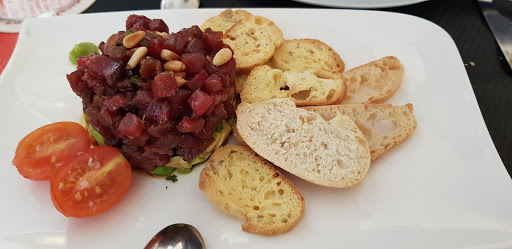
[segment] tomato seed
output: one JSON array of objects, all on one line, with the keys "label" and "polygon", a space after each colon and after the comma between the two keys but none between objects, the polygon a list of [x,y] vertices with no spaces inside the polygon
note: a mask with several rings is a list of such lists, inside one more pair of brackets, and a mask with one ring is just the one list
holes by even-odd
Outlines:
[{"label": "tomato seed", "polygon": [[102,191],[101,187],[97,186],[96,185],[95,190],[96,194],[101,194],[102,192]]},{"label": "tomato seed", "polygon": [[75,193],[74,197],[76,201],[81,201],[82,197],[80,193],[81,192],[76,192],[76,195]]}]

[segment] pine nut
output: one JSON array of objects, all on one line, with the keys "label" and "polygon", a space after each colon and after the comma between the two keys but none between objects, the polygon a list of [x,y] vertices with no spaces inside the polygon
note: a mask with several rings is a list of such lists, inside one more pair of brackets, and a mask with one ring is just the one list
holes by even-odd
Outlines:
[{"label": "pine nut", "polygon": [[154,31],[157,32],[155,33],[161,36],[165,39],[167,39],[169,36],[169,34],[165,32]]},{"label": "pine nut", "polygon": [[185,70],[186,69],[186,65],[180,61],[176,60],[169,60],[171,61],[167,61],[164,65],[164,69],[167,71],[180,72]]},{"label": "pine nut", "polygon": [[177,85],[178,88],[185,84],[186,82],[187,81],[183,78],[179,76],[177,76],[175,77]]},{"label": "pine nut", "polygon": [[213,59],[213,65],[216,66],[220,66],[224,64],[229,61],[232,57],[233,56],[232,51],[228,48],[223,48],[217,52]]},{"label": "pine nut", "polygon": [[127,64],[126,69],[132,69],[136,67],[142,58],[146,55],[148,50],[147,49],[146,47],[139,47],[131,57]]},{"label": "pine nut", "polygon": [[80,192],[77,191],[74,196],[74,198],[77,202],[78,201],[82,200],[82,196],[81,196]]},{"label": "pine nut", "polygon": [[180,77],[184,79],[186,78],[186,73],[184,72],[175,72],[175,75]]},{"label": "pine nut", "polygon": [[180,58],[181,57],[177,54],[167,49],[162,49],[161,53],[160,55],[163,60],[168,60],[166,61],[175,60],[179,60]]},{"label": "pine nut", "polygon": [[129,50],[125,53],[130,57],[133,56],[133,55],[138,48],[133,48]]},{"label": "pine nut", "polygon": [[143,31],[138,31],[136,32],[126,36],[123,40],[123,46],[127,48],[131,48],[138,44],[144,37],[145,36],[145,32]]}]

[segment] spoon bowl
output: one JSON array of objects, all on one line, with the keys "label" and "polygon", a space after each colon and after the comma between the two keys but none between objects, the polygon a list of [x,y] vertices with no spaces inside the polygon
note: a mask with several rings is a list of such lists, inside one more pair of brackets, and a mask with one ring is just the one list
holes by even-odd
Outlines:
[{"label": "spoon bowl", "polygon": [[187,224],[181,223],[173,224],[166,227],[159,231],[148,243],[143,249],[204,249],[206,248],[202,237],[198,230],[194,226]]}]

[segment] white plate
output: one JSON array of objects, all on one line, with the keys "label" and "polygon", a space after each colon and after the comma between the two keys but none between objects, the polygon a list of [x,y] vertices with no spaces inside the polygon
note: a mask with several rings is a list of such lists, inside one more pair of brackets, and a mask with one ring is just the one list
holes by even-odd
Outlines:
[{"label": "white plate", "polygon": [[[266,237],[242,232],[240,221],[218,210],[197,187],[201,166],[188,175],[179,176],[179,182],[173,183],[136,172],[130,190],[123,200],[111,210],[92,218],[68,219],[55,210],[50,199],[48,182],[32,182],[21,177],[11,163],[17,143],[29,132],[47,123],[66,120],[78,122],[81,111],[81,101],[71,90],[64,76],[75,69],[68,61],[68,53],[76,43],[87,41],[98,43],[124,27],[127,12],[30,19],[24,23],[15,52],[0,79],[0,103],[3,109],[0,129],[3,133],[0,143],[0,201],[0,248],[142,248],[157,231],[169,224],[183,222],[195,225],[203,234],[208,248],[401,248],[512,248],[512,182],[494,147],[486,128],[460,56],[453,41],[445,31],[428,21],[407,15],[373,11],[282,9],[255,9],[249,11],[270,18],[282,29],[286,38],[314,38],[322,40],[339,52],[349,68],[389,55],[398,56],[405,68],[404,84],[388,102],[395,104],[413,103],[418,123],[417,131],[408,139],[374,162],[366,179],[358,186],[348,189],[331,189],[314,185],[290,176],[306,199],[306,212],[297,227],[288,233],[273,237]],[[173,31],[199,23],[222,11],[210,9],[138,12],[153,18],[163,18]],[[358,25],[332,25],[341,23]]]},{"label": "white plate", "polygon": [[337,7],[358,8],[383,8],[403,6],[423,2],[428,0],[293,0],[295,1],[315,5],[331,7]]}]

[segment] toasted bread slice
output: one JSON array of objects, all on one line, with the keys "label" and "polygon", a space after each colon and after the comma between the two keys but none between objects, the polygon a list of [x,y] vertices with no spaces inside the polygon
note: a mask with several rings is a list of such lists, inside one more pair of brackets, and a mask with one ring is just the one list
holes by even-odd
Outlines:
[{"label": "toasted bread slice", "polygon": [[414,112],[413,105],[409,103],[402,106],[395,106],[388,104],[355,104],[305,107],[304,109],[315,112],[321,115],[324,119],[328,121],[336,117],[338,112],[351,118],[362,132],[368,142],[372,161],[376,159],[386,151],[390,149],[404,140],[412,134],[416,128],[417,122],[414,116]]},{"label": "toasted bread slice", "polygon": [[248,146],[245,142],[241,137],[236,127],[236,121],[233,125],[232,132],[233,136],[237,141],[238,145],[247,146]]},{"label": "toasted bread slice", "polygon": [[287,232],[296,226],[304,213],[305,203],[304,198],[291,182],[268,162],[249,148],[245,146],[227,145],[216,150],[200,174],[199,187],[208,197],[212,203],[220,209],[245,221],[241,228],[247,232],[263,235],[275,235]]},{"label": "toasted bread slice", "polygon": [[[313,39],[298,39],[294,40],[285,40],[283,46],[275,51],[273,57],[264,64],[274,69],[278,69],[284,71],[288,71],[319,70],[319,69],[332,71],[336,73],[341,73],[344,71],[345,65],[343,61],[337,53],[330,47],[321,41]],[[243,84],[247,79],[249,72],[237,72],[238,75],[236,79],[237,92],[240,94],[243,88]]]},{"label": "toasted bread slice", "polygon": [[252,18],[253,16],[252,14],[246,11],[242,10],[235,10],[227,9],[222,12],[218,15],[212,17],[207,20],[200,26],[203,31],[207,28],[211,28],[214,31],[221,31],[224,33],[230,28],[237,22],[241,20],[247,20]]},{"label": "toasted bread slice", "polygon": [[222,40],[233,49],[235,59],[237,63],[236,68],[239,70],[249,71],[255,67],[263,64],[271,58],[277,48],[281,47],[284,41],[284,38],[282,32],[279,27],[275,25],[272,21],[264,17],[258,16],[254,16],[251,18],[238,21],[232,27],[226,31]]},{"label": "toasted bread slice", "polygon": [[352,69],[343,73],[347,86],[347,95],[342,104],[382,103],[392,96],[401,84],[404,73],[404,69],[398,58],[392,56],[388,56],[380,59]]},{"label": "toasted bread slice", "polygon": [[264,65],[252,70],[244,85],[241,95],[241,101],[251,103],[263,101],[273,98],[291,98],[296,105],[300,106],[336,104],[341,102],[345,96],[346,92],[345,84],[341,75],[328,70],[320,69],[313,71],[309,70],[299,71],[282,71],[278,69],[273,69],[268,66]]},{"label": "toasted bread slice", "polygon": [[283,72],[278,69],[273,69],[270,67],[265,65],[263,66],[259,66],[252,70],[245,82],[242,90],[240,96],[242,102],[254,103],[266,100],[273,98],[286,98],[289,92],[285,91],[286,83],[282,80],[282,76]]},{"label": "toasted bread slice", "polygon": [[[248,76],[250,75],[251,71],[245,71],[239,70],[236,72],[235,79],[235,84],[237,93],[239,94],[242,92],[243,88],[244,85],[247,80]],[[269,60],[267,62],[263,64],[272,68],[272,67]]]},{"label": "toasted bread slice", "polygon": [[250,71],[238,71],[235,76],[234,80],[235,82],[236,91],[239,95],[241,93],[244,85],[250,73]]},{"label": "toasted bread slice", "polygon": [[254,103],[241,103],[237,108],[237,130],[243,140],[257,153],[277,166],[303,179],[319,185],[331,187],[349,187],[360,182],[366,176],[370,163],[370,155],[367,142],[362,133],[350,118],[340,114],[328,122],[323,119],[319,114],[296,107],[290,99],[275,99]]},{"label": "toasted bread slice", "polygon": [[273,56],[270,60],[269,63],[273,68],[285,71],[310,70],[325,69],[341,73],[344,71],[345,66],[344,62],[339,55],[329,46],[323,42],[315,39],[297,39],[293,40],[286,40],[283,45],[283,46],[276,50]]}]

